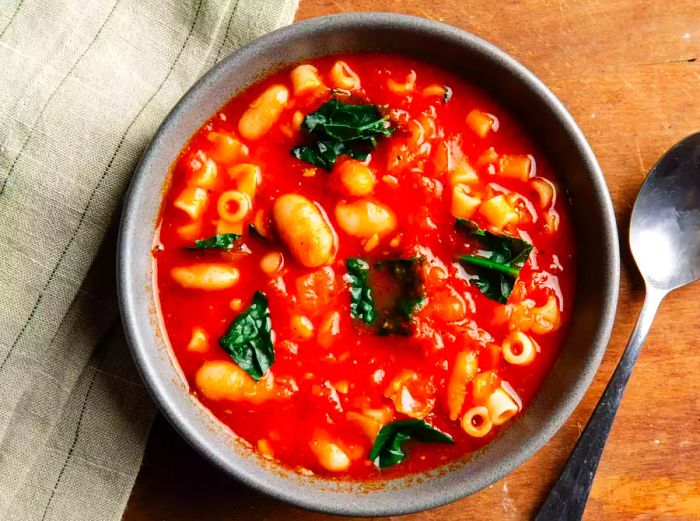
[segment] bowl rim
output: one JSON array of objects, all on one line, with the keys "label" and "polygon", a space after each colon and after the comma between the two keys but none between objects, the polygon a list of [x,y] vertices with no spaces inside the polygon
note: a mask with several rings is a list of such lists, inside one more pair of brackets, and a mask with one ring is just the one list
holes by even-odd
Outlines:
[{"label": "bowl rim", "polygon": [[[609,341],[618,300],[620,263],[617,228],[614,210],[603,174],[592,150],[579,127],[562,103],[534,74],[504,51],[465,30],[429,19],[394,13],[371,12],[336,14],[307,19],[279,29],[256,39],[223,59],[206,73],[183,95],[158,128],[135,170],[125,197],[117,248],[118,299],[125,333],[134,361],[146,387],[164,415],[179,433],[194,449],[229,475],[254,488],[283,501],[311,510],[342,515],[378,516],[407,514],[436,507],[470,495],[504,477],[531,457],[563,426],[583,397],[592,382]],[[404,504],[386,502],[348,504],[341,502],[318,499],[294,490],[294,482],[282,488],[261,481],[257,475],[250,475],[216,452],[200,432],[203,428],[187,417],[169,396],[173,391],[168,388],[157,367],[159,356],[157,352],[144,347],[148,319],[139,316],[135,309],[138,291],[150,291],[132,275],[133,236],[142,225],[136,217],[136,194],[149,183],[149,164],[158,156],[162,135],[189,111],[194,100],[205,95],[210,85],[238,62],[254,56],[258,49],[282,45],[289,40],[301,40],[311,35],[318,29],[369,29],[388,24],[399,30],[435,33],[453,41],[452,45],[466,46],[478,53],[498,62],[542,100],[574,145],[589,175],[601,213],[603,241],[607,248],[607,275],[602,285],[603,297],[598,333],[593,339],[580,377],[568,387],[566,396],[552,412],[540,431],[523,442],[513,457],[468,483],[453,483],[445,489],[421,495]]]}]

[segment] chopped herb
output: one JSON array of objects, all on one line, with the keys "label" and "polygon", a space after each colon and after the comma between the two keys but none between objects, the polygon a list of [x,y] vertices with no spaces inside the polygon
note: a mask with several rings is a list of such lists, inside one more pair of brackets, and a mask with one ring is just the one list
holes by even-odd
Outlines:
[{"label": "chopped herb", "polygon": [[406,456],[402,446],[404,442],[411,439],[422,442],[431,443],[454,443],[453,437],[431,426],[423,420],[410,419],[408,420],[400,420],[384,425],[379,432],[370,453],[369,458],[379,469],[391,466],[402,462]]},{"label": "chopped herb", "polygon": [[347,155],[356,159],[364,160],[372,149],[377,146],[377,138],[383,136],[389,136],[393,131],[386,117],[382,116],[377,106],[373,105],[360,105],[346,104],[338,100],[332,100],[325,103],[315,112],[307,115],[303,120],[302,128],[312,140],[309,144],[296,147],[291,150],[292,155],[298,159],[330,171],[339,155]]},{"label": "chopped herb", "polygon": [[225,234],[218,234],[208,238],[194,241],[195,245],[195,249],[217,249],[229,251],[229,250],[233,249],[235,241],[240,240],[241,235],[233,233],[229,233]]},{"label": "chopped herb", "polygon": [[347,277],[350,284],[350,289],[351,299],[350,310],[352,318],[358,318],[368,324],[373,323],[376,318],[376,312],[372,295],[371,289],[368,282],[369,264],[365,261],[359,258],[349,258],[345,261],[348,272]]},{"label": "chopped herb", "polygon": [[398,286],[398,294],[394,303],[393,308],[389,309],[380,327],[379,333],[383,335],[397,334],[404,335],[411,335],[410,322],[411,316],[414,312],[419,310],[424,303],[426,298],[424,288],[417,269],[424,261],[423,256],[404,259],[393,259],[383,260],[375,264],[376,268],[383,269],[389,273]]},{"label": "chopped herb", "polygon": [[493,300],[502,303],[506,303],[522,268],[527,260],[532,249],[533,245],[521,239],[505,235],[498,235],[481,229],[473,221],[462,219],[457,219],[456,228],[469,235],[478,238],[483,248],[490,252],[490,256],[476,255],[461,255],[457,257],[461,263],[470,265],[476,269],[476,275],[475,284],[482,293]]},{"label": "chopped herb", "polygon": [[444,85],[445,93],[443,97],[443,102],[446,103],[452,98],[453,94],[452,88],[447,85]]},{"label": "chopped herb", "polygon": [[234,319],[227,332],[219,341],[220,345],[224,348],[234,361],[257,382],[274,363],[274,351],[272,336],[271,320],[266,296],[258,290],[253,297],[251,305]]}]

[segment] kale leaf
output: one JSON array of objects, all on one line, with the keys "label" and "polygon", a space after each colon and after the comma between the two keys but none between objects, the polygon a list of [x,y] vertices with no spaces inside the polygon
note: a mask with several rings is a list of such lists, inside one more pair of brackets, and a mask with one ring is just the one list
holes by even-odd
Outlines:
[{"label": "kale leaf", "polygon": [[425,290],[419,274],[418,268],[424,261],[423,256],[403,259],[388,259],[377,262],[374,267],[386,270],[398,285],[398,294],[393,307],[389,310],[380,326],[379,334],[384,335],[396,334],[405,335],[411,335],[410,322],[412,313],[419,310],[426,300]]},{"label": "kale leaf", "polygon": [[451,436],[427,424],[424,420],[412,419],[400,420],[384,425],[379,432],[370,453],[369,458],[379,469],[391,466],[402,462],[406,456],[402,446],[404,442],[411,439],[428,443],[432,442],[453,444],[454,440]]},{"label": "kale leaf", "polygon": [[482,255],[458,255],[458,260],[464,265],[468,265],[474,268],[476,276],[475,283],[478,289],[487,297],[501,303],[506,303],[522,268],[530,255],[533,245],[519,238],[503,235],[495,234],[481,229],[472,221],[464,219],[457,219],[456,228],[467,235],[478,239],[482,248],[490,253],[489,257]]},{"label": "kale leaf", "polygon": [[234,361],[257,382],[274,363],[274,349],[272,339],[272,330],[271,321],[267,298],[263,293],[257,291],[253,297],[251,305],[234,319],[225,335],[219,341],[220,345],[224,348]]},{"label": "kale leaf", "polygon": [[362,105],[346,104],[338,100],[332,100],[323,104],[317,111],[305,116],[301,127],[310,138],[310,143],[292,148],[291,153],[296,158],[329,171],[333,166],[339,155],[346,155],[361,160],[365,160],[371,150],[376,147],[378,137],[391,135],[394,129],[389,124],[386,117],[382,116],[377,106],[373,105]]},{"label": "kale leaf", "polygon": [[349,282],[351,298],[350,310],[352,318],[358,318],[367,324],[373,323],[376,318],[376,312],[372,295],[371,289],[368,282],[369,264],[361,258],[347,258],[346,265],[348,271],[347,278]]},{"label": "kale leaf", "polygon": [[195,245],[195,249],[218,249],[228,251],[233,249],[235,241],[240,240],[241,235],[233,233],[227,233],[225,234],[218,234],[208,238],[194,241]]}]

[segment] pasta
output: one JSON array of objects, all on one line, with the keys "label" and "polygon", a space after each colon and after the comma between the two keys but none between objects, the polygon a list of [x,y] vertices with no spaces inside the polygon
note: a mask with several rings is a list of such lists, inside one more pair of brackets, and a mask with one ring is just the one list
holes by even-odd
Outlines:
[{"label": "pasta", "polygon": [[461,425],[464,431],[471,436],[477,438],[481,438],[487,435],[491,430],[493,426],[490,416],[490,412],[488,408],[483,406],[477,406],[469,409],[462,418]]}]

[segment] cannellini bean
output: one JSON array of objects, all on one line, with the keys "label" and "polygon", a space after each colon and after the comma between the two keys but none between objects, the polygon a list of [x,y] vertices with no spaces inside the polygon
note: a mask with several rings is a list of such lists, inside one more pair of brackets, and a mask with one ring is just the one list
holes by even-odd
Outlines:
[{"label": "cannellini bean", "polygon": [[281,252],[269,252],[262,257],[260,261],[260,267],[262,271],[266,274],[270,276],[274,276],[281,271],[284,265],[284,258]]},{"label": "cannellini bean", "polygon": [[176,267],[171,270],[171,277],[181,286],[189,289],[218,290],[229,288],[233,286],[238,282],[240,275],[238,269],[227,264],[205,263],[207,264],[197,264],[189,266]]},{"label": "cannellini bean", "polygon": [[207,191],[201,188],[192,186],[188,186],[178,195],[174,202],[174,206],[180,209],[189,215],[193,219],[198,219],[203,213],[206,207],[208,200],[208,195]]},{"label": "cannellini bean", "polygon": [[249,375],[235,363],[227,361],[206,361],[197,372],[195,378],[195,384],[198,389],[205,397],[216,401],[224,399],[233,400],[240,400],[245,396],[246,392],[250,392],[254,387],[255,383]]},{"label": "cannellini bean", "polygon": [[314,328],[313,324],[309,318],[303,315],[294,315],[291,319],[290,323],[292,332],[295,338],[299,340],[307,340],[312,338],[314,332]]},{"label": "cannellini bean", "polygon": [[246,217],[250,211],[252,206],[250,198],[247,194],[234,190],[230,190],[222,193],[217,200],[217,210],[221,219],[234,223],[242,221]]},{"label": "cannellini bean", "polygon": [[305,197],[295,194],[286,194],[278,197],[273,206],[273,220],[279,236],[299,263],[307,267],[316,267],[333,262],[336,246],[336,235],[325,215],[320,208]]},{"label": "cannellini bean", "polygon": [[309,64],[302,64],[293,69],[290,74],[292,82],[294,95],[299,96],[312,92],[322,86],[323,84],[320,77],[319,77],[317,68]]},{"label": "cannellini bean", "polygon": [[467,117],[466,122],[470,129],[480,137],[483,138],[491,131],[497,132],[499,125],[498,119],[494,115],[475,109],[470,111]]},{"label": "cannellini bean", "polygon": [[255,100],[251,104],[241,117],[238,124],[238,131],[244,138],[252,140],[258,139],[268,132],[278,120],[289,98],[289,91],[284,85],[273,85],[266,90]]},{"label": "cannellini bean", "polygon": [[206,398],[216,401],[224,400],[239,401],[248,401],[252,403],[261,403],[277,396],[272,375],[268,373],[256,383],[246,372],[233,362],[216,360],[214,361],[207,361],[200,367],[195,376],[195,384],[197,388]]},{"label": "cannellini bean", "polygon": [[334,169],[334,174],[337,178],[345,194],[352,196],[366,196],[373,192],[376,181],[374,173],[370,167],[362,162],[354,159],[350,159],[340,162]]},{"label": "cannellini bean", "polygon": [[480,198],[469,195],[470,190],[468,186],[461,184],[457,184],[452,188],[451,213],[455,218],[469,219],[472,217],[482,202]]},{"label": "cannellini bean", "polygon": [[311,441],[309,445],[312,451],[318,459],[320,465],[327,470],[334,472],[338,472],[347,470],[351,463],[349,456],[336,444],[330,441],[323,439],[317,439]]},{"label": "cannellini bean", "polygon": [[212,142],[213,146],[207,153],[214,161],[223,165],[228,165],[236,162],[248,156],[249,151],[247,146],[242,143],[231,134],[220,132],[210,132],[207,136],[208,141]]},{"label": "cannellini bean", "polygon": [[476,406],[468,410],[463,417],[461,421],[461,426],[466,433],[473,437],[480,438],[486,435],[492,428],[492,422],[489,413],[489,408],[482,406]]},{"label": "cannellini bean", "polygon": [[194,352],[203,353],[208,350],[208,336],[205,330],[199,327],[195,327],[192,332],[191,338],[187,346],[187,350]]},{"label": "cannellini bean", "polygon": [[501,229],[510,224],[517,224],[518,220],[518,215],[510,205],[504,195],[500,194],[483,202],[479,208],[479,213],[482,215],[494,226]]},{"label": "cannellini bean", "polygon": [[498,387],[493,392],[486,400],[486,407],[489,411],[489,415],[493,424],[497,426],[506,422],[516,414],[519,412],[519,406],[507,392],[502,387]]},{"label": "cannellini bean", "polygon": [[366,199],[361,199],[348,203],[338,203],[335,209],[335,216],[339,226],[346,234],[356,237],[367,239],[376,234],[381,237],[390,233],[396,228],[397,224],[396,216],[392,210],[383,204]]},{"label": "cannellini bean", "polygon": [[451,373],[447,389],[447,399],[449,416],[452,421],[457,419],[463,407],[467,390],[467,384],[476,376],[478,369],[478,362],[476,352],[470,351],[461,351],[456,358]]},{"label": "cannellini bean", "polygon": [[330,70],[330,78],[333,86],[340,89],[355,90],[361,88],[360,78],[349,66],[345,61],[337,61]]}]

